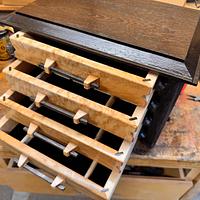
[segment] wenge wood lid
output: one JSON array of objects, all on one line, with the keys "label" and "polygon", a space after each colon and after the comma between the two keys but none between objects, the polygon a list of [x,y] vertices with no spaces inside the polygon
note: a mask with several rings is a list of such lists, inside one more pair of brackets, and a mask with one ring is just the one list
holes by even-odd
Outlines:
[{"label": "wenge wood lid", "polygon": [[[65,43],[77,46],[82,49],[123,61],[131,63],[135,65],[177,77],[190,82],[196,83],[198,78],[198,61],[200,52],[199,20],[200,12],[195,10],[150,0],[140,1],[142,0],[106,0],[102,1],[94,0],[38,0],[21,9],[14,15],[7,19],[7,23],[37,34],[52,38],[55,40],[61,40]],[[23,19],[21,25],[17,23]],[[63,29],[68,32],[63,33]]]}]

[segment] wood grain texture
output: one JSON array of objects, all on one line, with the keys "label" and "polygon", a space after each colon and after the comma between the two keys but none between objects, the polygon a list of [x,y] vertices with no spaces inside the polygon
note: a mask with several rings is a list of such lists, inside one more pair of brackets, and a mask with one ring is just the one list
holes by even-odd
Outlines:
[{"label": "wood grain texture", "polygon": [[161,2],[175,5],[180,6],[184,6],[186,2],[186,0],[154,0],[157,1]]},{"label": "wood grain texture", "polygon": [[152,88],[150,85],[150,81],[146,82],[143,81],[144,78],[114,68],[85,58],[71,53],[37,41],[33,39],[26,37],[23,32],[18,32],[10,37],[12,43],[15,49],[15,54],[17,58],[26,62],[36,65],[42,63],[44,64],[46,59],[50,59],[55,61],[55,67],[74,75],[80,77],[85,80],[89,75],[99,78],[99,89],[112,95],[129,101],[137,105],[144,106],[146,103],[145,96],[149,94]]},{"label": "wood grain texture", "polygon": [[56,23],[82,31],[110,39],[150,50],[167,55],[182,59],[186,57],[188,49],[194,33],[200,15],[199,12],[181,7],[149,0],[145,1],[135,0],[130,1],[126,0],[122,1],[118,0],[113,1],[83,0],[59,0],[55,1],[45,0],[37,0],[32,4],[23,8],[18,12]]},{"label": "wood grain texture", "polygon": [[[166,200],[177,200],[194,185],[191,183],[193,182],[189,181],[173,180],[169,178],[167,179],[149,177],[149,178],[145,177],[129,176],[124,176],[119,183],[118,187],[117,187],[115,195],[116,199],[127,200],[139,199],[144,200],[161,200],[159,199]],[[123,194],[122,196],[120,195]]]},{"label": "wood grain texture", "polygon": [[170,121],[167,122],[154,148],[147,153],[141,152],[141,155],[137,154],[133,154],[129,161],[128,165],[147,166],[167,167],[171,167],[178,168],[176,167],[189,168],[200,168],[200,142],[199,138],[200,130],[199,122],[200,114],[200,106],[199,102],[189,101],[187,95],[189,94],[193,95],[200,96],[200,83],[197,87],[191,86],[187,86],[184,92],[179,98],[173,111],[170,117]]},{"label": "wood grain texture", "polygon": [[58,174],[66,179],[66,180],[68,184],[73,186],[80,191],[83,191],[90,196],[94,198],[101,199],[107,199],[105,193],[101,192],[103,188],[95,183],[89,180],[90,179],[85,179],[84,177],[72,170],[66,167],[54,160],[37,151],[30,147],[25,144],[21,143],[21,142],[2,131],[0,131],[0,140],[10,147],[12,149],[19,154],[23,154],[27,156],[30,162],[31,162],[37,166],[44,168],[49,172],[54,174],[52,175],[56,175]]},{"label": "wood grain texture", "polygon": [[81,110],[88,113],[88,122],[94,125],[122,138],[126,138],[128,141],[132,141],[133,137],[134,137],[134,133],[137,128],[137,126],[134,121],[129,120],[130,116],[110,108],[105,107],[105,106],[100,104],[68,91],[61,88],[53,85],[41,80],[34,78],[29,75],[14,69],[9,72],[9,67],[19,66],[20,62],[21,61],[17,61],[9,66],[3,71],[7,74],[6,76],[12,90],[17,91],[27,96],[35,98],[38,92],[48,96],[48,102],[75,113],[79,110]]},{"label": "wood grain texture", "polygon": [[22,6],[8,5],[4,5],[0,4],[0,11],[12,11],[17,10],[21,8],[22,8]]},{"label": "wood grain texture", "polygon": [[22,30],[29,33],[32,36],[42,36],[42,41],[49,44],[52,44],[52,41],[56,41],[56,46],[60,48],[62,46],[66,50],[71,50],[74,54],[88,55],[88,57],[100,62],[103,60],[113,61],[123,65],[122,69],[128,69],[133,70],[136,66],[145,70],[149,70],[170,76],[176,77],[189,82],[194,82],[192,77],[188,70],[190,67],[195,69],[199,66],[186,66],[184,61],[179,61],[172,58],[165,57],[151,52],[149,52],[126,45],[88,34],[75,30],[50,23],[36,19],[23,15],[17,13],[13,13],[2,20],[1,19],[2,23],[15,27],[18,30]]},{"label": "wood grain texture", "polygon": [[2,4],[7,5],[19,6],[23,6],[33,2],[35,0],[2,0]]},{"label": "wood grain texture", "polygon": [[[169,180],[143,177],[142,178],[130,176],[122,176],[115,193],[114,194],[112,199],[115,200],[123,199],[130,200],[137,199],[133,197],[151,200],[159,199],[168,200],[172,200],[177,199],[183,195],[186,191],[192,187],[192,182],[190,181]],[[45,194],[52,195],[64,195],[68,198],[77,198],[86,197],[83,195],[81,195],[73,189],[70,186],[66,187],[65,191],[61,191],[57,189],[52,189],[49,184],[39,178],[24,170],[14,169],[0,169],[0,177],[1,175],[0,184],[3,185],[8,185],[13,189],[19,192],[25,192]],[[157,190],[159,186],[160,190]]]},{"label": "wood grain texture", "polygon": [[[112,172],[107,181],[104,187],[105,191],[105,194],[107,199],[111,199],[113,192],[114,192],[118,182],[129,158],[133,148],[135,144],[135,141],[131,142],[126,142],[128,141],[124,140],[119,149],[119,152],[123,152],[122,156],[114,154],[121,159],[123,158],[123,165],[119,166],[118,165],[117,163],[112,165]],[[32,112],[29,110],[12,101],[7,99],[6,101],[2,102],[0,102],[11,109],[11,111],[7,114],[7,118],[8,117],[22,123],[28,124],[30,123],[28,117],[33,118],[34,123],[37,124],[39,123],[41,125],[37,125],[41,128],[43,125],[39,122],[43,120],[46,125],[48,124],[44,117],[41,120],[37,119],[37,115],[33,110]],[[132,115],[133,117],[137,117],[136,124],[141,127],[143,119],[144,118],[147,107],[147,105],[145,108],[139,107],[136,108]],[[59,140],[58,134],[54,134],[52,131],[48,130],[47,132],[49,136],[54,138],[55,140]],[[77,145],[77,151],[79,151],[79,147],[81,152],[83,150],[83,146],[79,143],[79,145]],[[3,122],[8,123],[10,120],[3,119],[6,117],[2,118],[2,126],[5,126]],[[154,83],[156,80],[157,76],[152,75],[147,77],[154,79]],[[10,91],[8,91],[8,94],[6,93],[3,95],[9,97]],[[57,127],[55,123],[51,122],[51,123],[54,128]],[[98,144],[94,141],[92,145],[98,146],[96,145]],[[98,161],[94,153],[94,155],[93,159]],[[151,96],[149,96],[148,101],[148,103],[151,98]],[[84,142],[86,142],[86,138],[84,139],[82,138]],[[73,133],[71,132],[70,134],[72,138]],[[91,150],[88,149],[88,153],[89,151],[91,154]],[[25,117],[24,113],[28,113]],[[47,130],[47,126],[43,129]],[[139,133],[139,129],[138,127],[137,133]],[[62,142],[66,139],[62,138]],[[61,128],[59,127],[63,125],[58,125],[60,126],[56,128]],[[49,133],[51,133],[54,135],[49,135]],[[88,141],[90,145],[92,143]],[[95,142],[97,144],[95,145],[94,142]],[[64,132],[67,133],[67,131]],[[62,135],[61,132],[60,135]],[[109,160],[110,162],[110,157]],[[106,190],[109,189],[108,191]]]},{"label": "wood grain texture", "polygon": [[[120,173],[116,170],[113,170],[109,177],[105,185],[105,188],[110,188],[110,190],[111,191],[107,192],[107,196],[111,199],[113,194],[122,175],[124,169],[127,164],[128,161],[135,145],[136,144],[139,133],[142,126],[142,123],[144,118],[147,111],[148,106],[147,104],[145,108],[137,106],[135,110],[132,115],[132,117],[137,117],[137,122],[138,128],[136,132],[135,131],[135,135],[134,139],[131,144],[124,140],[119,149],[119,152],[125,152],[126,158],[121,168],[121,172]],[[153,94],[153,90],[151,94],[148,98],[147,100],[149,103]]]}]

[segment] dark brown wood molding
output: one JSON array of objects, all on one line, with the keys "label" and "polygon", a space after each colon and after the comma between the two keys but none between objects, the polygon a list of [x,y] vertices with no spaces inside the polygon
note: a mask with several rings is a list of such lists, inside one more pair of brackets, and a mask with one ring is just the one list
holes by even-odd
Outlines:
[{"label": "dark brown wood molding", "polygon": [[196,84],[197,82],[193,80],[193,78],[184,62],[165,56],[160,55],[152,52],[145,51],[140,49],[127,46],[128,45],[121,44],[88,34],[75,30],[47,22],[27,16],[16,13],[13,13],[0,21],[3,23],[12,26],[19,30],[23,30],[23,31],[48,38],[60,43],[75,47],[82,51],[86,51],[92,54],[100,55],[106,58],[111,58],[115,60],[127,63],[146,69],[154,71],[186,81],[186,82]]}]

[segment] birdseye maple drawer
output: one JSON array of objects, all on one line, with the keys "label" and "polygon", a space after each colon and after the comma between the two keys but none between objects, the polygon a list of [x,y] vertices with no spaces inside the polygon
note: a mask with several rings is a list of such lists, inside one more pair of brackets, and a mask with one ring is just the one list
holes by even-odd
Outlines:
[{"label": "birdseye maple drawer", "polygon": [[[139,129],[134,133],[134,141],[128,141],[118,137],[101,129],[95,129],[89,125],[79,124],[75,124],[72,119],[59,116],[60,114],[43,107],[37,107],[36,102],[30,97],[15,91],[9,90],[0,97],[0,104],[8,109],[7,113],[0,121],[0,142],[8,146],[12,151],[16,152],[19,157],[16,161],[18,166],[29,170],[32,165],[36,166],[33,170],[40,168],[56,178],[51,183],[52,187],[59,187],[63,188],[63,184],[67,183],[80,191],[84,191],[89,196],[96,199],[110,199],[116,187],[125,166],[129,158],[137,138]],[[146,112],[146,108],[136,107],[133,113],[138,115],[137,120],[141,123]],[[102,177],[97,179],[95,174],[98,174]],[[29,72],[29,66],[25,69]],[[14,72],[14,67],[10,71]],[[24,87],[23,83],[20,87]]]},{"label": "birdseye maple drawer", "polygon": [[[20,60],[22,60],[42,68],[48,73],[53,73],[51,72],[59,73],[63,75],[68,76],[76,81],[83,83],[83,87],[86,89],[90,89],[91,87],[96,88],[102,91],[118,97],[136,105],[145,106],[147,102],[146,98],[151,92],[154,86],[154,82],[155,76],[151,74],[144,72],[141,76],[137,75],[136,71],[133,67],[127,66],[123,67],[123,71],[119,69],[121,64],[115,64],[118,66],[111,67],[109,66],[66,51],[38,41],[31,38],[22,32],[18,32],[11,36],[10,39],[15,49],[15,56]],[[126,72],[127,69],[130,72]]]},{"label": "birdseye maple drawer", "polygon": [[[3,70],[10,86],[10,89],[0,97],[0,103],[4,108],[8,110],[6,115],[0,120],[1,129],[0,140],[20,156],[16,161],[18,166],[34,171],[38,168],[46,171],[56,178],[50,182],[52,187],[59,187],[64,188],[62,184],[67,182],[78,190],[83,191],[92,198],[99,199],[111,199],[113,193],[117,185],[136,142],[150,101],[154,92],[154,86],[157,79],[157,75],[150,73],[141,76],[122,71],[47,45],[27,37],[23,33],[19,32],[11,37],[12,42],[16,50],[16,57],[21,60],[16,60]],[[6,128],[12,124],[12,130],[6,130]],[[35,169],[27,164],[35,165]],[[98,173],[100,177],[96,177]]]}]

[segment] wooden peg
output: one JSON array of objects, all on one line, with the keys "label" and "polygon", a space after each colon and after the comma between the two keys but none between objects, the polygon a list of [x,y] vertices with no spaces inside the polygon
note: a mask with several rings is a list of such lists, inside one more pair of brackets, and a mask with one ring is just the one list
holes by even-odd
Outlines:
[{"label": "wooden peg", "polygon": [[33,138],[33,133],[37,131],[39,127],[37,127],[39,126],[33,123],[30,123],[30,124],[27,131],[27,135],[31,138]]},{"label": "wooden peg", "polygon": [[18,161],[17,166],[20,168],[24,166],[28,160],[28,157],[22,154],[21,154]]},{"label": "wooden peg", "polygon": [[60,176],[56,176],[56,177],[52,183],[51,186],[53,188],[55,188],[60,185],[60,184],[64,182],[64,179],[61,177]]},{"label": "wooden peg", "polygon": [[37,93],[35,100],[35,104],[38,108],[42,105],[39,104],[48,97],[47,96],[43,94],[39,93]]},{"label": "wooden peg", "polygon": [[22,138],[21,142],[27,144],[31,141],[33,137],[28,136],[30,135],[25,135],[23,139]]},{"label": "wooden peg", "polygon": [[66,147],[63,151],[63,153],[66,157],[70,156],[70,152],[74,151],[77,147],[78,146],[72,143],[68,143]]},{"label": "wooden peg", "polygon": [[44,71],[48,74],[50,74],[51,70],[50,72],[50,67],[52,67],[56,65],[56,64],[55,60],[54,60],[47,58],[45,61],[44,67]]},{"label": "wooden peg", "polygon": [[85,112],[81,110],[78,110],[74,117],[73,116],[73,121],[75,124],[79,124],[80,123],[80,119],[86,117],[87,117],[88,114]]},{"label": "wooden peg", "polygon": [[99,83],[100,79],[98,77],[91,75],[89,75],[84,81],[84,88],[88,90],[89,89],[91,88],[91,84],[94,83],[100,84]]}]

